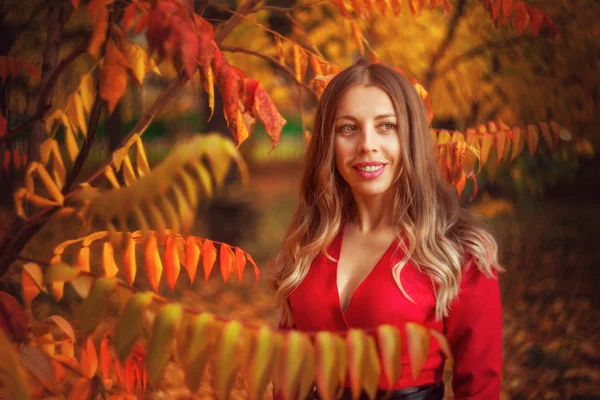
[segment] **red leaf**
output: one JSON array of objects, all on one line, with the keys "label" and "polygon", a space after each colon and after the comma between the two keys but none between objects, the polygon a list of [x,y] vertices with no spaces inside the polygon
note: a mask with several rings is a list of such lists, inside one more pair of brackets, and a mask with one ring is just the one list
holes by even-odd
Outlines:
[{"label": "red leaf", "polygon": [[226,283],[232,269],[232,264],[233,260],[231,247],[225,243],[221,243],[220,250],[219,249],[220,267],[221,272],[224,282]]},{"label": "red leaf", "polygon": [[134,392],[135,384],[135,378],[133,370],[133,359],[131,356],[125,361],[124,376],[125,386],[128,393],[132,393]]},{"label": "red leaf", "polygon": [[4,134],[7,128],[7,122],[1,112],[0,113],[0,136],[1,138]]},{"label": "red leaf", "polygon": [[89,399],[93,398],[93,390],[92,381],[85,377],[81,377],[73,386],[66,400],[72,400]]},{"label": "red leaf", "polygon": [[491,4],[492,16],[493,20],[496,21],[500,15],[501,8],[502,4],[502,1],[500,0],[491,0]]},{"label": "red leaf", "polygon": [[410,11],[413,16],[417,16],[420,15],[424,6],[424,0],[409,0],[409,7]]},{"label": "red leaf", "polygon": [[203,256],[203,267],[205,275],[205,280],[208,280],[213,267],[216,260],[216,248],[211,240],[204,240],[202,252]]},{"label": "red leaf", "polygon": [[245,81],[245,90],[244,107],[245,111],[254,114],[254,108],[256,88],[258,87],[259,83],[257,80],[248,77]]},{"label": "red leaf", "polygon": [[0,292],[0,329],[4,330],[8,337],[17,342],[24,342],[28,341],[28,331],[30,323],[30,318],[26,311],[21,306],[15,298],[5,292]]},{"label": "red leaf", "polygon": [[518,34],[521,35],[525,32],[526,29],[529,24],[529,14],[528,14],[524,4],[521,0],[517,0],[515,7],[515,24]]},{"label": "red leaf", "polygon": [[38,79],[41,79],[41,76],[39,72],[35,66],[29,63],[24,63],[24,67],[26,68],[29,73],[29,74]]},{"label": "red leaf", "polygon": [[256,114],[263,124],[267,133],[270,138],[274,148],[277,146],[281,133],[283,127],[287,122],[280,114],[266,91],[258,84],[255,94],[255,108]]},{"label": "red leaf", "polygon": [[513,0],[502,0],[502,8],[504,20],[507,20],[510,16],[512,14],[513,4]]},{"label": "red leaf", "polygon": [[237,119],[242,81],[236,69],[231,66],[221,52],[217,51],[212,61],[212,68],[214,72],[219,91],[223,100],[224,114],[230,129],[235,139],[239,142],[235,128],[235,123]]},{"label": "red leaf", "polygon": [[0,56],[0,77],[2,78],[2,82],[4,83],[6,78],[7,78],[9,73],[8,68],[8,62],[7,57],[3,56]]},{"label": "red leaf", "polygon": [[141,14],[136,23],[134,30],[136,34],[140,34],[143,30],[147,28],[149,20],[150,15],[150,11],[146,11]]},{"label": "red leaf", "polygon": [[555,39],[557,32],[556,26],[550,17],[544,14],[544,22],[548,27],[549,32],[548,35],[551,41]]},{"label": "red leaf", "polygon": [[78,9],[80,4],[80,0],[71,0],[71,2],[75,10]]},{"label": "red leaf", "polygon": [[7,57],[8,63],[8,68],[10,73],[13,77],[14,78],[17,74],[17,69],[16,60],[12,57]]},{"label": "red leaf", "polygon": [[525,5],[526,8],[529,15],[530,25],[531,31],[533,37],[537,37],[540,31],[542,25],[544,21],[544,14],[538,9],[534,7],[529,6]]},{"label": "red leaf", "polygon": [[253,265],[255,274],[256,276],[256,281],[257,283],[260,275],[260,271],[257,266],[255,262],[250,254],[246,254],[248,261]]},{"label": "red leaf", "polygon": [[102,375],[105,379],[110,378],[110,370],[112,358],[112,355],[109,348],[109,342],[107,338],[103,337],[100,343],[100,367]]},{"label": "red leaf", "polygon": [[122,31],[126,34],[129,30],[133,24],[136,14],[137,10],[137,6],[136,2],[131,2],[126,8],[123,14],[122,25]]}]

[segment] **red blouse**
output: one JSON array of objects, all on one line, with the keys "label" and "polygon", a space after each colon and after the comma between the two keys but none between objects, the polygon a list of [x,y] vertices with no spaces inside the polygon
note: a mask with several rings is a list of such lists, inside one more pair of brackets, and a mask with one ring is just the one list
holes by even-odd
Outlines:
[{"label": "red blouse", "polygon": [[[450,343],[455,362],[453,380],[454,400],[493,400],[499,398],[502,354],[501,337],[502,326],[500,293],[497,279],[487,279],[470,260],[464,267],[459,295],[453,302],[449,316],[441,321],[435,321],[435,297],[429,276],[421,272],[410,262],[402,269],[401,278],[404,289],[414,299],[414,303],[405,297],[399,289],[391,273],[393,265],[402,259],[403,252],[395,240],[352,296],[345,313],[341,309],[337,285],[337,262],[331,261],[323,254],[318,255],[313,262],[305,279],[288,297],[295,323],[295,328],[301,331],[344,330],[351,328],[369,329],[382,324],[391,324],[402,328],[406,321],[412,321],[445,334]],[[402,346],[402,376],[392,387],[396,389],[433,383],[441,381],[445,359],[436,340],[432,338],[428,358],[420,375],[415,382],[410,375],[410,361],[406,346]],[[342,235],[338,234],[328,249],[328,254],[338,261],[340,254]],[[387,381],[382,373],[379,384],[380,389],[388,389]],[[402,342],[406,343],[405,329],[400,329]]]}]

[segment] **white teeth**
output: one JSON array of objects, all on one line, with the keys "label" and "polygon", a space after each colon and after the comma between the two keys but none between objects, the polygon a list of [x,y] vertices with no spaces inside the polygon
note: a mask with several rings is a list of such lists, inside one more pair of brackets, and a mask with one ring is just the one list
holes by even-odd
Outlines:
[{"label": "white teeth", "polygon": [[363,172],[373,172],[377,171],[383,167],[383,165],[378,165],[376,166],[370,166],[358,167],[359,170]]}]

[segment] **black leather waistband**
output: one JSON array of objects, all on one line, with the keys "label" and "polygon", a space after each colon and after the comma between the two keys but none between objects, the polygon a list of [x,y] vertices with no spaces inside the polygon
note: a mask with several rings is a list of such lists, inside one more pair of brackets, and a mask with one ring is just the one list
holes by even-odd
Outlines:
[{"label": "black leather waistband", "polygon": [[[381,390],[377,392],[376,399],[399,400],[443,400],[444,394],[444,383],[442,382],[433,384],[392,390],[391,392]],[[350,388],[345,388],[338,400],[351,400],[352,397]],[[363,392],[359,398],[359,400],[367,400],[370,398]],[[315,400],[321,400],[317,390],[315,390],[313,395]]]}]

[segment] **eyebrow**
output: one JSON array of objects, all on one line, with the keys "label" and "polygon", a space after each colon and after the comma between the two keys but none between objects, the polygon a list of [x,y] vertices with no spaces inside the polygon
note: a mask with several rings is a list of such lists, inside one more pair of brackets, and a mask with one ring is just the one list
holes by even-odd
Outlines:
[{"label": "eyebrow", "polygon": [[[341,115],[337,117],[336,120],[342,119],[346,119],[350,120],[357,121],[357,118],[353,116],[349,115]],[[383,115],[379,115],[374,118],[376,120],[382,119],[390,117],[394,117],[395,119],[396,115],[394,114],[381,114]]]}]

